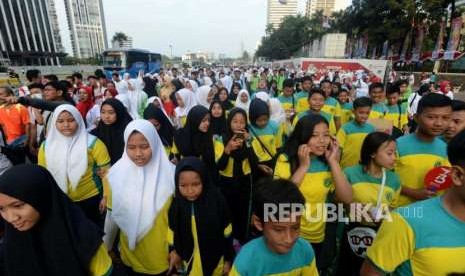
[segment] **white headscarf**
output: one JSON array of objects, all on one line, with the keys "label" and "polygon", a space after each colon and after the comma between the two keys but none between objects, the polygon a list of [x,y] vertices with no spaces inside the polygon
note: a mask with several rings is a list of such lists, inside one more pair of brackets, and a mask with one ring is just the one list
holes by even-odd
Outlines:
[{"label": "white headscarf", "polygon": [[213,83],[212,79],[209,77],[205,76],[203,79],[204,81],[204,85],[209,86],[211,86]]},{"label": "white headscarf", "polygon": [[182,117],[187,116],[188,113],[197,103],[195,95],[191,90],[184,88],[176,92],[182,99],[184,103],[185,106],[182,108],[178,106],[175,110],[176,116],[177,117]]},{"label": "white headscarf", "polygon": [[276,98],[272,98],[269,100],[270,108],[270,119],[273,120],[279,124],[280,124],[285,121],[286,117],[286,114],[283,108],[282,107],[281,102]]},{"label": "white headscarf", "polygon": [[[250,96],[247,90],[243,89],[238,93],[235,103],[235,107],[241,108],[245,110],[247,112],[249,111],[250,101],[251,103]],[[241,100],[241,95],[243,94],[247,94],[247,97],[248,99],[246,103],[243,103]]]},{"label": "white headscarf", "polygon": [[196,81],[192,80],[188,80],[188,81],[190,84],[192,88],[192,90],[194,93],[197,92],[198,88],[198,85]]},{"label": "white headscarf", "polygon": [[211,90],[211,87],[207,85],[203,85],[205,86],[202,86],[197,90],[196,95],[197,103],[209,109],[210,105],[210,104],[208,101],[208,96]]},{"label": "white headscarf", "polygon": [[225,76],[224,77],[220,79],[222,84],[223,84],[223,85],[228,91],[229,94],[231,91],[231,90],[233,83],[233,79],[229,76],[227,75]]},{"label": "white headscarf", "polygon": [[132,79],[128,81],[131,85],[133,90],[129,90],[127,95],[129,100],[130,105],[129,106],[129,113],[133,119],[140,119],[141,117],[139,113],[139,109],[141,108],[141,104],[143,104],[144,99],[147,99],[147,94],[141,89],[143,88],[140,83],[137,79]]},{"label": "white headscarf", "polygon": [[269,102],[270,98],[271,97],[267,94],[269,93],[263,92],[258,92],[256,93],[255,94],[255,98],[257,98],[267,103]]},{"label": "white headscarf", "polygon": [[154,97],[150,97],[147,101],[146,108],[156,100],[160,103],[160,105],[159,107],[170,122],[173,126],[174,125],[170,117],[167,113],[163,105],[163,101],[158,97],[156,96],[152,96]]},{"label": "white headscarf", "polygon": [[[112,209],[111,216],[118,226],[124,232],[128,239],[128,245],[130,249],[134,249],[138,241],[142,239],[149,231],[152,227],[156,217],[167,201],[174,192],[175,187],[174,180],[175,167],[169,160],[155,127],[149,122],[144,119],[135,120],[128,124],[124,132],[125,150],[121,158],[111,168],[108,175],[108,179],[112,192]],[[126,152],[126,148],[129,137],[135,131],[140,132],[146,139],[149,142],[152,153],[152,157],[148,164],[142,167],[136,165],[128,156]]]},{"label": "white headscarf", "polygon": [[126,94],[119,94],[114,97],[121,102],[125,107],[125,108],[129,110],[129,108],[130,104],[129,99]]},{"label": "white headscarf", "polygon": [[[88,167],[88,155],[87,157],[88,139],[93,136],[87,133],[85,125],[81,115],[77,109],[73,106],[68,104],[64,104],[57,107],[53,113],[49,133],[48,131],[45,146],[45,152],[46,166],[56,181],[58,185],[64,193],[68,193],[68,180],[72,190],[75,190],[81,178],[85,173]],[[59,115],[65,111],[69,112],[74,118],[78,125],[76,132],[72,137],[67,137],[60,133],[56,126]]]}]

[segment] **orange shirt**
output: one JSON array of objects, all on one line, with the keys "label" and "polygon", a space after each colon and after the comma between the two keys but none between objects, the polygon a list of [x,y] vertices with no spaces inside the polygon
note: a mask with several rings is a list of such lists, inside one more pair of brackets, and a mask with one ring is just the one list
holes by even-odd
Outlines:
[{"label": "orange shirt", "polygon": [[27,108],[19,104],[12,105],[4,105],[0,106],[0,124],[4,134],[5,134],[6,138],[8,144],[12,142],[21,136],[26,134],[26,127],[30,122],[29,114]]}]

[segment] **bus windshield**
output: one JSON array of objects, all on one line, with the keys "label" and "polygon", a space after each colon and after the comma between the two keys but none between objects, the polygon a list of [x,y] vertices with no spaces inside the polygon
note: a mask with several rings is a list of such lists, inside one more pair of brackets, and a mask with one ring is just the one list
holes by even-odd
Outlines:
[{"label": "bus windshield", "polygon": [[125,68],[126,62],[126,56],[124,53],[120,52],[105,52],[103,56],[103,66],[106,67],[116,67]]}]

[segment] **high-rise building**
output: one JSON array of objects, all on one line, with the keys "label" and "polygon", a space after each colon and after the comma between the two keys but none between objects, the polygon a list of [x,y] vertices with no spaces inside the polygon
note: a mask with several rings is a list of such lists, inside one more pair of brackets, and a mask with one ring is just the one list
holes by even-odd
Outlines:
[{"label": "high-rise building", "polygon": [[283,0],[279,1],[277,0],[268,0],[267,15],[267,25],[272,24],[274,29],[277,29],[283,20],[287,16],[293,16],[297,15],[298,0]]},{"label": "high-rise building", "polygon": [[347,0],[307,0],[306,8],[305,13],[307,17],[311,17],[312,15],[316,13],[316,11],[322,10],[324,16],[331,16],[333,12],[343,9],[345,9],[349,3]]},{"label": "high-rise building", "polygon": [[55,34],[53,28],[53,16],[50,12],[51,7],[48,0],[22,1],[0,0],[0,57],[4,59],[12,65],[54,65],[59,63],[60,47],[55,39]]},{"label": "high-rise building", "polygon": [[58,21],[58,17],[56,8],[55,4],[55,0],[47,0],[48,4],[47,7],[50,18],[52,30],[53,35],[56,47],[59,52],[65,52],[65,50],[62,43],[62,37],[61,39],[60,29]]},{"label": "high-rise building", "polygon": [[78,58],[90,58],[95,57],[102,53],[107,47],[108,49],[107,37],[102,0],[64,0],[71,40],[71,44],[74,56]]}]

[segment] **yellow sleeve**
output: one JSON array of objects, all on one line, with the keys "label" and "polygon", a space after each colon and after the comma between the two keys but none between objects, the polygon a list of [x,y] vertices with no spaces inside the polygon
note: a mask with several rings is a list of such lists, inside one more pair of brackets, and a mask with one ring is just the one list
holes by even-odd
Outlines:
[{"label": "yellow sleeve", "polygon": [[297,124],[300,118],[299,114],[297,114],[294,118],[293,123],[292,121],[292,126],[294,129]]},{"label": "yellow sleeve", "polygon": [[106,276],[111,274],[112,270],[112,261],[109,255],[108,255],[106,247],[102,244],[97,251],[95,255],[91,261],[89,268],[91,276]]},{"label": "yellow sleeve", "polygon": [[344,149],[345,144],[346,140],[346,135],[347,137],[345,130],[341,127],[337,133],[336,138],[336,139],[338,143],[340,148]]},{"label": "yellow sleeve", "polygon": [[171,149],[171,154],[176,155],[180,154],[179,153],[179,150],[178,150],[175,142],[173,140],[173,143]]},{"label": "yellow sleeve", "polygon": [[238,271],[235,265],[233,265],[231,270],[228,276],[241,276],[241,275]]},{"label": "yellow sleeve", "polygon": [[45,142],[43,142],[40,147],[38,153],[38,165],[42,166],[42,167],[46,168],[46,164],[45,149]]},{"label": "yellow sleeve", "polygon": [[342,116],[342,109],[340,104],[338,103],[336,103],[334,117],[336,117],[341,118]]},{"label": "yellow sleeve", "polygon": [[396,268],[406,261],[409,260],[415,249],[414,233],[412,229],[401,215],[393,211],[392,216],[392,221],[386,220],[383,222],[371,247],[368,248],[367,255],[368,258],[372,263],[376,267],[383,272],[390,273],[396,270]]},{"label": "yellow sleeve", "polygon": [[102,179],[103,193],[103,197],[106,197],[107,207],[107,208],[111,210],[112,202],[111,186],[109,184],[108,179],[105,175]]},{"label": "yellow sleeve", "polygon": [[278,158],[276,164],[274,172],[274,178],[277,179],[290,179],[292,175],[291,174],[291,170],[290,165],[287,159],[284,155],[281,154]]},{"label": "yellow sleeve", "polygon": [[276,135],[276,149],[278,149],[282,147],[283,145],[283,136],[285,132],[285,123],[281,123],[278,128],[278,131]]},{"label": "yellow sleeve", "polygon": [[408,125],[408,117],[407,113],[403,113],[402,115],[401,113],[401,128],[402,128],[407,125]]},{"label": "yellow sleeve", "polygon": [[220,159],[223,154],[224,150],[225,147],[221,138],[217,138],[214,140],[214,144],[215,160],[217,163],[219,159]]},{"label": "yellow sleeve", "polygon": [[316,265],[316,261],[314,257],[313,259],[309,266],[304,267],[302,270],[302,275],[314,276],[318,276],[319,274]]},{"label": "yellow sleeve", "polygon": [[168,227],[167,236],[167,241],[169,246],[173,246],[174,244],[174,233],[170,227]]},{"label": "yellow sleeve", "polygon": [[109,166],[110,162],[110,157],[108,153],[107,149],[105,145],[101,140],[97,138],[93,147],[91,151],[91,154],[94,160],[96,165],[101,168],[107,166]]},{"label": "yellow sleeve", "polygon": [[230,236],[231,236],[232,232],[232,225],[231,223],[227,225],[224,230],[224,237],[226,237],[226,238]]}]

